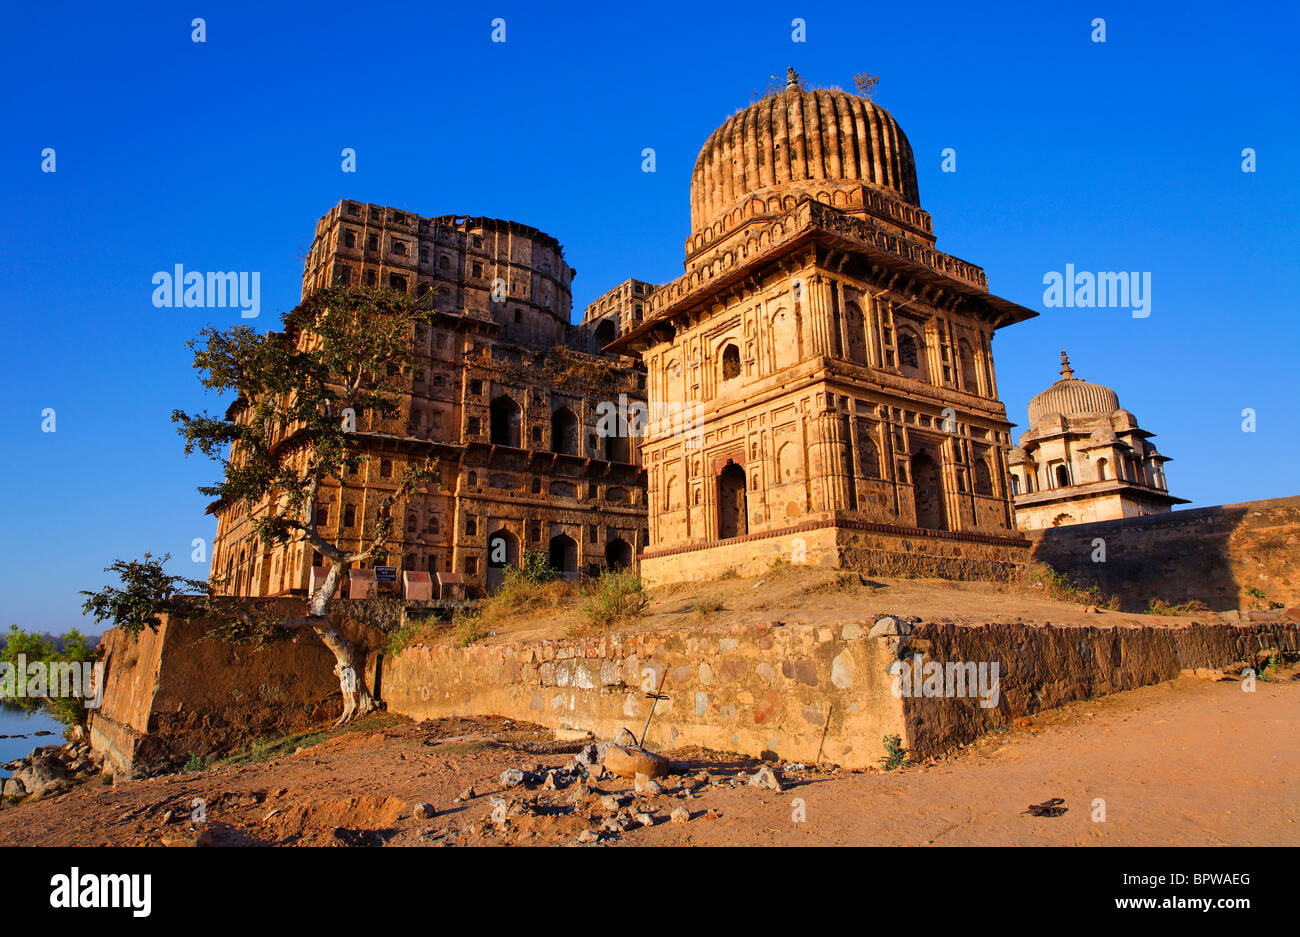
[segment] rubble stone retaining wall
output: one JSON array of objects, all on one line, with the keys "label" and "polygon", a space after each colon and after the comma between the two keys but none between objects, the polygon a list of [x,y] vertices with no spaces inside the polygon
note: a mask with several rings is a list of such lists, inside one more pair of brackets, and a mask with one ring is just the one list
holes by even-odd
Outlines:
[{"label": "rubble stone retaining wall", "polygon": [[[901,623],[896,630],[910,633],[869,637],[873,622],[851,621],[834,626],[746,626],[468,647],[416,646],[382,662],[382,696],[391,711],[417,718],[492,714],[611,738],[624,725],[640,736],[651,705],[646,689],[664,681],[645,742],[660,749],[693,745],[757,756],[769,752],[786,761],[826,760],[853,768],[874,766],[884,752],[883,737],[898,734],[908,749],[925,756],[951,749],[1017,717],[1062,704],[1178,677],[1180,671],[1257,662],[1261,651],[1297,652],[1297,626],[1293,623],[1164,627],[1077,627],[1027,623],[980,625]],[[896,697],[889,668],[897,659],[911,664],[919,653],[923,662],[998,663],[998,705],[985,709],[977,697]]]}]

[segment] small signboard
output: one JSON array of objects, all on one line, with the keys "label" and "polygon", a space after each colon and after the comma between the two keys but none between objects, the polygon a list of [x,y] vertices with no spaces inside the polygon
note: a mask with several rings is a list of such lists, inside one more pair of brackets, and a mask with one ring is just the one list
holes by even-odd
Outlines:
[{"label": "small signboard", "polygon": [[395,584],[397,581],[397,568],[390,566],[375,566],[374,571],[376,582],[380,584]]}]

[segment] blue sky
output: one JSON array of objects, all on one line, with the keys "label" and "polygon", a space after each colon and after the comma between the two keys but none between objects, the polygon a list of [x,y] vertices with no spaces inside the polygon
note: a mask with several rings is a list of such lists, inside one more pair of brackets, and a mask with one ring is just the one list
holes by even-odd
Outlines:
[{"label": "blue sky", "polygon": [[[112,559],[170,551],[174,572],[202,576],[205,566],[188,562],[193,538],[210,539],[216,528],[194,487],[212,481],[215,465],[183,454],[169,412],[220,404],[199,390],[184,343],[206,324],[234,325],[238,311],[154,308],[151,275],[181,262],[189,269],[260,271],[263,329],[298,300],[302,258],[318,217],[343,196],[425,214],[479,214],[520,220],[558,237],[576,271],[575,309],[629,276],[661,283],[681,273],[692,162],[710,132],[791,64],[814,86],[851,86],[857,71],[881,75],[874,99],[900,120],[916,155],[922,204],[933,216],[940,249],[985,267],[992,291],[1044,313],[998,334],[994,348],[1001,393],[1012,420],[1023,424],[1027,399],[1057,377],[1059,348],[1068,348],[1077,376],[1112,385],[1168,456],[1171,489],[1197,506],[1295,494],[1300,431],[1295,404],[1298,126],[1295,5],[1028,3],[990,12],[981,4],[599,4],[572,6],[504,3],[452,10],[429,3],[221,4],[9,5],[2,94],[0,306],[5,338],[0,381],[0,504],[8,533],[0,573],[0,625],[59,630],[82,623],[77,590],[102,586]],[[1069,264],[1086,271],[1150,271],[1153,284],[1149,318],[1114,309],[1043,309],[1043,275]],[[356,148],[358,172],[341,172],[342,148]],[[191,42],[192,17],[206,18],[206,43]],[[657,172],[641,172],[641,150],[656,149]],[[957,172],[941,173],[941,151],[956,150]],[[506,43],[490,42],[494,17],[506,20]],[[1243,148],[1257,151],[1257,172],[1241,172]],[[1106,19],[1106,43],[1090,41],[1095,17]],[[1245,407],[1257,410],[1257,432],[1240,429]],[[44,148],[55,148],[56,173],[41,172]],[[806,21],[806,42],[792,42],[793,18]],[[41,432],[44,409],[56,410],[56,432]]]}]

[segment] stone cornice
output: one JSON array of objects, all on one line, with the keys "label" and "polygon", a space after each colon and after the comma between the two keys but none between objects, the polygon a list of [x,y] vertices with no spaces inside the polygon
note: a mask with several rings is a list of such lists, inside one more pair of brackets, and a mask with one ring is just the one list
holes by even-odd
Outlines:
[{"label": "stone cornice", "polygon": [[716,261],[701,264],[680,277],[660,287],[647,298],[643,324],[611,343],[607,350],[623,352],[648,344],[647,339],[657,330],[749,276],[762,267],[802,245],[822,241],[838,249],[864,255],[874,263],[908,276],[922,286],[941,287],[981,304],[995,328],[1037,316],[1036,312],[988,293],[986,276],[981,268],[923,244],[902,237],[871,220],[851,216],[805,197],[792,209],[755,228],[743,243],[723,252]]}]

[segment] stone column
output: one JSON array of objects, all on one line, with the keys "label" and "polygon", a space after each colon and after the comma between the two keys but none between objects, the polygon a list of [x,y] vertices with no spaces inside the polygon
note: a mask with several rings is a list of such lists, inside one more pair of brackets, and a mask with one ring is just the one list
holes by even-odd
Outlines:
[{"label": "stone column", "polygon": [[812,455],[815,469],[816,496],[814,510],[830,512],[847,510],[849,502],[849,479],[844,471],[845,442],[839,417],[835,410],[827,408],[817,415]]},{"label": "stone column", "polygon": [[826,277],[817,276],[808,278],[805,285],[807,311],[806,315],[810,337],[812,355],[816,357],[831,355],[834,347],[831,331],[830,285]]}]

